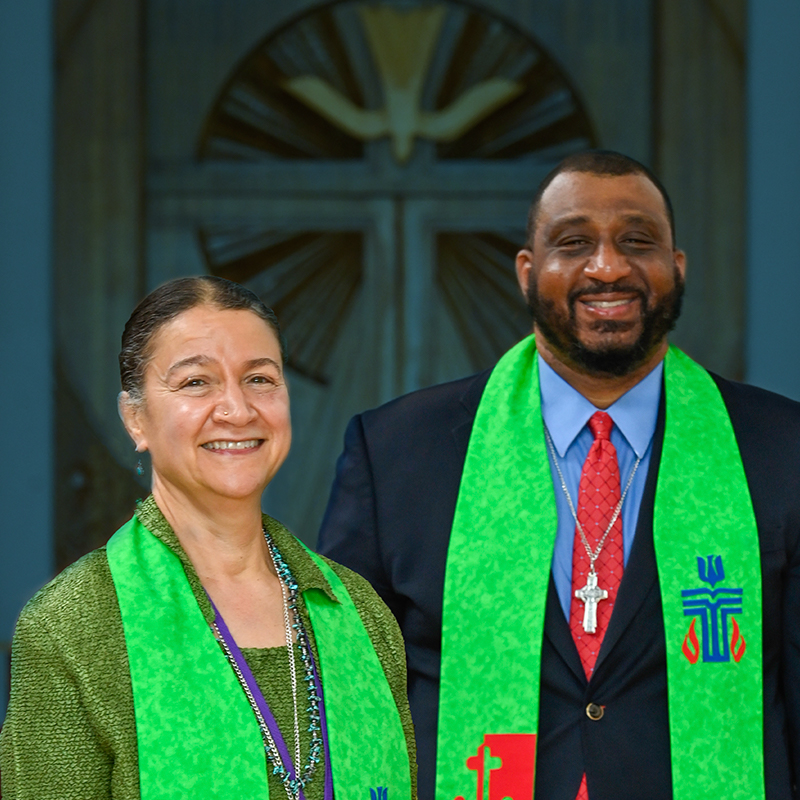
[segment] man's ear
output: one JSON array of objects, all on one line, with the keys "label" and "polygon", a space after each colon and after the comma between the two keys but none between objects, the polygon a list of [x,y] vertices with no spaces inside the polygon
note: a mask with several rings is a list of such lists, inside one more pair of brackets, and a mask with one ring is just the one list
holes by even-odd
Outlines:
[{"label": "man's ear", "polygon": [[676,249],[673,254],[675,264],[683,280],[685,280],[687,263],[686,255],[684,251]]},{"label": "man's ear", "polygon": [[530,279],[530,274],[533,267],[533,254],[531,250],[524,248],[517,253],[516,260],[516,271],[518,282],[523,298],[527,297],[528,288]]},{"label": "man's ear", "polygon": [[140,404],[133,402],[128,391],[122,391],[118,396],[118,412],[120,417],[127,432],[133,441],[137,452],[143,452],[148,449],[145,435],[141,423],[141,408]]}]

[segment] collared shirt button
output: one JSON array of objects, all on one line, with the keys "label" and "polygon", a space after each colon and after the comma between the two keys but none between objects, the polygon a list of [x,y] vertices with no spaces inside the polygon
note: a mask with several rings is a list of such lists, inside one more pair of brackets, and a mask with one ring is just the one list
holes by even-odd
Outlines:
[{"label": "collared shirt button", "polygon": [[591,720],[596,721],[600,720],[604,714],[604,707],[595,703],[590,703],[585,707],[586,714]]}]

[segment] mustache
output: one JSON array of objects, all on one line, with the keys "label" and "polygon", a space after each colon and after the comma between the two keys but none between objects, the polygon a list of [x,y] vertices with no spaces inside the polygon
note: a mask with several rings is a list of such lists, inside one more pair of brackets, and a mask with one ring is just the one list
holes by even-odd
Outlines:
[{"label": "mustache", "polygon": [[645,293],[640,286],[633,285],[628,283],[618,282],[612,284],[594,283],[588,286],[574,289],[568,293],[568,302],[570,306],[574,304],[578,297],[584,297],[594,295],[617,293],[634,294],[644,302],[646,301],[646,297]]}]

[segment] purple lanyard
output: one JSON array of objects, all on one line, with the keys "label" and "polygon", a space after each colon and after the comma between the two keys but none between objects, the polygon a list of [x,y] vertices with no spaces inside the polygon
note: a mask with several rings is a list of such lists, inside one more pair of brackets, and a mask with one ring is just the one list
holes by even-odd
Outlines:
[{"label": "purple lanyard", "polygon": [[[215,613],[215,625],[237,665],[250,692],[265,722],[279,752],[282,761],[292,781],[297,781],[296,769],[277,723],[247,663],[219,611],[209,596],[207,595]],[[309,642],[308,651],[312,669],[316,694],[319,698],[320,724],[323,743],[325,761],[324,800],[333,800],[333,786],[326,718],[322,686],[312,651]],[[298,800],[306,800],[301,788],[298,793]]]}]

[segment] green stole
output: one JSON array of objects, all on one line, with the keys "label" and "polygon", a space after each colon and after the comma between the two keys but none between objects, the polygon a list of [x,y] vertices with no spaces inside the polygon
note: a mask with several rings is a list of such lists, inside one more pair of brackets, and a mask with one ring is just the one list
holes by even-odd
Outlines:
[{"label": "green stole", "polygon": [[[134,517],[110,538],[106,552],[120,607],[132,682],[142,800],[209,800],[223,798],[252,800],[268,798],[266,759],[262,739],[253,711],[198,605],[178,557]],[[336,574],[319,556],[309,553],[339,600],[335,602],[319,589],[303,592],[317,646],[329,736],[331,763],[336,800],[370,800],[370,796],[385,798],[388,787],[394,800],[407,800],[411,795],[408,751],[398,711],[382,667],[352,599]],[[322,769],[316,779],[323,780]]]},{"label": "green stole", "polygon": [[[476,797],[480,800],[532,800],[542,637],[557,520],[553,485],[544,436],[535,343],[530,336],[507,353],[493,370],[476,414],[463,471],[448,552],[445,577],[436,800]],[[673,795],[676,800],[751,800],[764,797],[760,551],[755,519],[739,451],[723,400],[709,374],[674,347],[665,358],[666,425],[657,484],[653,531],[665,626]],[[712,607],[717,600],[730,611]]]}]

